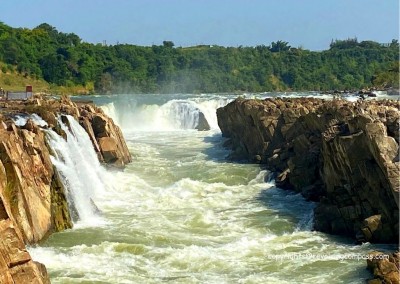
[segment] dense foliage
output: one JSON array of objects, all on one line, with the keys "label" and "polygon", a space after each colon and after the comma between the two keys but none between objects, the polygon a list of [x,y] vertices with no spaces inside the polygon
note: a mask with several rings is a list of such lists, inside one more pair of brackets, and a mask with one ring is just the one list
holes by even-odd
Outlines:
[{"label": "dense foliage", "polygon": [[42,24],[33,29],[13,28],[0,22],[0,60],[6,64],[2,68],[3,73],[16,67],[18,72],[38,78],[42,78],[51,84],[69,86],[81,85],[99,93],[132,91],[137,92],[216,92],[239,91],[306,90],[354,89],[371,86],[374,80],[380,84],[398,84],[397,79],[393,82],[387,82],[393,74],[393,67],[396,61],[398,69],[399,47],[397,40],[385,45],[370,41],[359,42],[355,39],[337,40],[332,42],[329,50],[319,52],[290,47],[287,42],[277,41],[268,46],[245,47],[199,46],[185,48],[175,47],[173,41],[164,41],[162,45],[148,47],[124,44],[110,45],[84,43],[76,34],[59,32],[48,24]]}]

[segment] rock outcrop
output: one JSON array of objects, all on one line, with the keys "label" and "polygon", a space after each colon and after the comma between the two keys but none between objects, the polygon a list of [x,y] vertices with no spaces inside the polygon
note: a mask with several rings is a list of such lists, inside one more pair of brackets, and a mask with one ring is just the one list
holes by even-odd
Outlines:
[{"label": "rock outcrop", "polygon": [[400,283],[400,256],[399,252],[388,254],[383,254],[385,253],[374,251],[376,252],[372,252],[368,255],[367,264],[367,269],[374,275],[374,279],[369,280],[367,283],[370,284],[396,284]]},{"label": "rock outcrop", "polygon": [[80,123],[87,132],[101,161],[112,166],[120,168],[131,161],[131,157],[119,127],[96,106],[88,104],[75,104],[67,96],[59,100],[37,98],[27,101],[0,102],[0,283],[50,283],[45,267],[41,264],[34,262],[26,251],[25,244],[34,244],[44,239],[50,234],[72,227],[71,216],[62,183],[50,160],[50,153],[46,141],[44,131],[28,118],[24,126],[17,127],[11,118],[16,114],[38,114],[47,122],[48,126],[61,135],[65,135],[58,125],[57,117],[61,117],[64,122],[62,115],[71,115]]},{"label": "rock outcrop", "polygon": [[[0,130],[0,199],[7,215],[16,224],[15,229],[17,233],[25,243],[35,243],[43,239],[50,233],[66,229],[71,227],[71,221],[69,217],[67,204],[61,183],[57,182],[58,179],[51,163],[49,151],[46,145],[45,139],[45,135],[34,123],[30,130],[26,129],[17,128],[13,122],[9,122],[7,127]],[[33,123],[28,121],[28,125]]]},{"label": "rock outcrop", "polygon": [[31,244],[40,241],[51,233],[63,230],[71,227],[72,223],[69,215],[67,203],[62,185],[58,179],[51,163],[43,132],[31,121],[27,122],[25,129],[17,128],[14,123],[9,121],[8,125],[1,121],[0,126],[0,283],[49,283],[49,281],[45,267],[39,263],[33,262],[25,248],[25,243]]},{"label": "rock outcrop", "polygon": [[118,168],[122,168],[128,163],[132,161],[132,159],[121,131],[111,118],[106,115],[101,108],[99,108],[92,104],[86,103],[77,103],[73,102],[67,97],[62,97],[60,101],[56,100],[41,100],[33,101],[32,107],[34,112],[39,114],[42,118],[50,124],[56,125],[54,114],[67,114],[73,116],[87,132],[99,157],[100,161],[104,162],[108,165]]},{"label": "rock outcrop", "polygon": [[90,104],[77,104],[73,102],[67,97],[63,97],[60,109],[72,115],[77,119],[88,134],[99,157],[99,159],[109,165],[119,168],[123,168],[128,163],[132,161],[132,159],[121,131],[119,127],[115,124],[113,120],[104,113],[102,109]]},{"label": "rock outcrop", "polygon": [[315,229],[323,232],[351,236],[360,241],[381,242],[398,242],[399,232],[399,120],[399,104],[394,101],[367,101],[354,103],[342,100],[325,101],[313,98],[281,99],[251,100],[238,99],[224,107],[217,110],[218,122],[223,135],[230,138],[227,143],[232,149],[231,158],[248,160],[259,163],[265,164],[266,168],[277,173],[276,183],[279,187],[296,190],[308,199],[319,202],[314,213]]},{"label": "rock outcrop", "polygon": [[196,130],[201,131],[206,131],[210,130],[210,126],[203,112],[199,111],[199,117],[197,126],[195,128]]},{"label": "rock outcrop", "polygon": [[41,283],[48,284],[50,281],[45,266],[32,260],[25,247],[25,245],[18,235],[13,223],[13,222],[4,215],[1,215],[0,222],[0,283],[5,284],[22,284],[26,283],[43,284]]},{"label": "rock outcrop", "polygon": [[71,101],[69,97],[65,96],[60,99],[61,100],[36,98],[32,100],[24,101],[7,102],[0,105],[0,111],[3,106],[8,116],[11,113],[17,113],[38,114],[49,126],[62,134],[57,125],[57,116],[61,115],[71,115],[78,121],[88,134],[99,157],[99,160],[112,167],[122,168],[128,163],[132,161],[132,159],[121,131],[111,118],[106,115],[103,110],[90,103],[76,103]]}]

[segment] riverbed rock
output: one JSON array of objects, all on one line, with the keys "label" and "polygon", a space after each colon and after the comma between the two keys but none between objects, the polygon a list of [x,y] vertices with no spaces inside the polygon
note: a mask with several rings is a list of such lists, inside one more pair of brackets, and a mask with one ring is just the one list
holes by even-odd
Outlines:
[{"label": "riverbed rock", "polygon": [[94,144],[95,150],[99,150],[98,152],[104,162],[118,168],[123,168],[126,164],[130,163],[132,159],[123,136],[122,132],[112,119],[105,115],[103,111],[99,108],[95,109],[91,106],[86,108],[85,116],[80,119],[81,124],[86,129]]},{"label": "riverbed rock", "polygon": [[71,217],[76,215],[69,207],[62,182],[51,162],[49,149],[46,143],[44,130],[36,125],[30,118],[25,125],[18,128],[10,118],[14,115],[22,113],[29,114],[37,114],[43,118],[50,127],[65,138],[65,134],[58,125],[56,117],[69,114],[80,122],[87,132],[101,161],[106,162],[117,167],[123,167],[132,160],[119,127],[97,107],[90,105],[73,103],[68,97],[63,97],[59,100],[38,98],[26,101],[12,101],[0,104],[0,283],[50,283],[44,264],[33,262],[24,244],[33,244],[45,239],[52,233],[64,230],[72,227]]},{"label": "riverbed rock", "polygon": [[123,168],[133,160],[127,146],[121,130],[114,122],[113,120],[104,113],[102,109],[92,104],[84,103],[73,103],[68,97],[64,96],[61,101],[61,105],[60,109],[65,108],[63,109],[73,108],[73,113],[76,112],[75,118],[87,132],[93,144],[95,150],[99,157],[100,161],[117,168]]},{"label": "riverbed rock", "polygon": [[373,275],[375,277],[367,282],[369,284],[380,284],[380,283],[384,284],[388,283],[389,284],[395,284],[400,283],[400,273],[399,275],[400,267],[400,256],[399,252],[387,254],[381,252],[375,251],[368,254],[367,264],[367,268]]},{"label": "riverbed rock", "polygon": [[342,100],[327,101],[314,98],[253,100],[237,99],[226,106],[217,110],[218,123],[224,136],[229,138],[232,150],[231,158],[253,161],[255,156],[259,156],[261,162],[270,170],[277,173],[277,184],[282,187],[294,189],[310,200],[319,201],[314,213],[314,229],[328,233],[350,236],[361,242],[398,242],[399,232],[399,162],[398,158],[399,144],[399,106],[397,102],[388,100],[361,102],[350,102]]},{"label": "riverbed rock", "polygon": [[[8,101],[6,109],[0,109],[0,115],[2,111],[8,114],[13,113],[24,113],[31,114],[36,113],[46,121],[50,128],[52,128],[60,135],[65,137],[61,130],[57,125],[57,116],[62,115],[71,115],[78,121],[88,134],[92,142],[94,148],[101,162],[104,162],[110,166],[118,168],[122,168],[133,160],[127,146],[121,130],[110,117],[105,114],[102,109],[87,101],[78,102],[74,102],[67,96],[62,96],[59,100],[46,98],[37,98],[23,102],[19,101]],[[115,155],[118,159],[105,159],[102,153],[108,153],[108,151],[104,151],[99,144],[99,140],[103,137],[111,137],[116,143]]]},{"label": "riverbed rock", "polygon": [[[50,159],[50,154],[45,141],[45,134],[32,122],[33,126],[28,126],[32,130],[17,128],[11,121],[7,130],[0,130],[0,198],[9,217],[15,225],[17,233],[25,243],[35,243],[41,240],[52,232],[71,227],[71,221],[66,213],[61,219],[54,212],[59,210],[64,211],[68,210],[66,204],[63,188],[54,188],[54,179],[59,179],[56,175]],[[57,209],[52,205],[52,201],[56,199],[63,208]]]},{"label": "riverbed rock", "polygon": [[7,129],[0,129],[0,283],[50,283],[45,269],[43,265],[33,262],[25,248],[25,243],[36,243],[45,238],[51,233],[63,230],[72,226],[63,187],[51,164],[50,157],[45,141],[44,134],[31,120],[23,127],[19,128],[15,126],[13,122],[9,122]]},{"label": "riverbed rock", "polygon": [[206,131],[210,130],[210,126],[203,112],[199,111],[199,118],[197,126],[195,128],[196,130],[201,131]]},{"label": "riverbed rock", "polygon": [[13,283],[18,284],[32,283],[39,284],[49,284],[50,282],[45,266],[32,260],[25,247],[24,243],[18,235],[11,220],[2,218],[0,221],[0,283],[9,284]]}]

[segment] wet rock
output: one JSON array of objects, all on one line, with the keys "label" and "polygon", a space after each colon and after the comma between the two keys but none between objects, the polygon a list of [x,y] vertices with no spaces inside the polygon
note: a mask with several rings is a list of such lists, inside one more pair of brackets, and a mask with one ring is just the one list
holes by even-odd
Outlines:
[{"label": "wet rock", "polygon": [[103,156],[106,163],[114,163],[119,159],[118,152],[117,144],[114,138],[110,137],[101,137],[99,140],[99,145]]},{"label": "wet rock", "polygon": [[[45,266],[32,260],[24,245],[36,243],[48,237],[51,233],[61,231],[72,227],[71,218],[78,217],[76,211],[70,209],[61,180],[52,165],[44,131],[30,119],[23,127],[17,127],[11,120],[5,121],[3,115],[0,115],[0,261],[0,283],[50,283]],[[7,104],[7,109],[2,108],[2,114],[8,113],[17,113],[38,114],[60,135],[66,134],[57,126],[56,116],[68,114],[79,120],[87,132],[99,156],[100,161],[106,161],[117,167],[123,167],[132,160],[119,127],[99,109],[93,106],[84,105],[78,106],[67,97],[63,97],[60,101],[43,99],[39,98],[22,103],[16,101]]]},{"label": "wet rock", "polygon": [[294,189],[310,200],[320,201],[315,210],[315,229],[328,233],[346,235],[356,238],[360,241],[383,242],[398,242],[399,206],[399,142],[398,133],[400,118],[399,105],[394,101],[366,101],[354,103],[342,100],[326,101],[314,98],[286,99],[277,98],[262,100],[250,100],[238,99],[224,107],[217,110],[218,123],[224,137],[230,138],[231,157],[255,162],[253,157],[260,156],[267,169],[277,173],[276,183],[279,187]]},{"label": "wet rock", "polygon": [[[9,217],[15,224],[17,232],[26,243],[35,243],[41,240],[50,233],[56,230],[51,209],[52,189],[52,181],[55,177],[53,167],[45,140],[45,134],[39,130],[37,133],[24,129],[17,129],[13,123],[9,131],[4,130],[0,130],[0,163],[1,173],[0,198]],[[32,123],[32,130],[38,130],[37,126]],[[68,223],[68,220],[63,220]]]},{"label": "wet rock", "polygon": [[197,129],[199,131],[206,131],[210,130],[210,127],[208,121],[206,119],[204,114],[200,110],[199,115],[199,120],[197,126],[194,128]]},{"label": "wet rock", "polygon": [[18,284],[29,283],[35,283],[39,284],[43,283],[48,284],[50,281],[45,267],[41,264],[33,261],[28,253],[22,240],[14,228],[13,222],[9,219],[4,220],[0,220],[0,283],[8,284],[14,283]]},{"label": "wet rock", "polygon": [[113,120],[100,112],[94,112],[85,117],[80,120],[85,122],[82,124],[89,134],[92,140],[98,143],[94,143],[96,151],[98,149],[102,160],[108,164],[117,168],[121,168],[132,161],[132,158],[128,149],[120,128],[113,122]]},{"label": "wet rock", "polygon": [[375,251],[368,254],[367,265],[367,269],[373,274],[374,278],[368,281],[367,284],[380,283],[385,283],[394,284],[400,283],[400,278],[399,269],[400,265],[399,252],[389,254],[385,254],[381,252]]}]

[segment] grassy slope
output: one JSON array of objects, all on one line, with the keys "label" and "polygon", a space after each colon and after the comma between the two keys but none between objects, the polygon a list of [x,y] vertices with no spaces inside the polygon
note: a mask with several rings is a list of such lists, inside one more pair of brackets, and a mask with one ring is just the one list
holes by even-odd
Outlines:
[{"label": "grassy slope", "polygon": [[[0,87],[7,91],[25,91],[25,87],[28,85],[32,85],[34,93],[43,92],[49,94],[67,94],[71,95],[76,94],[89,94],[93,87],[86,88],[81,86],[74,86],[70,87],[62,86],[58,86],[52,85],[42,79],[36,79],[26,76],[15,71],[8,71],[4,74],[0,69]],[[0,66],[2,65],[0,62]]]},{"label": "grassy slope", "polygon": [[25,91],[25,86],[28,85],[32,85],[33,87],[33,91],[36,92],[49,92],[50,90],[50,86],[46,81],[33,79],[29,77],[24,77],[22,74],[11,72],[4,73],[0,71],[0,87],[4,89],[6,91]]}]

